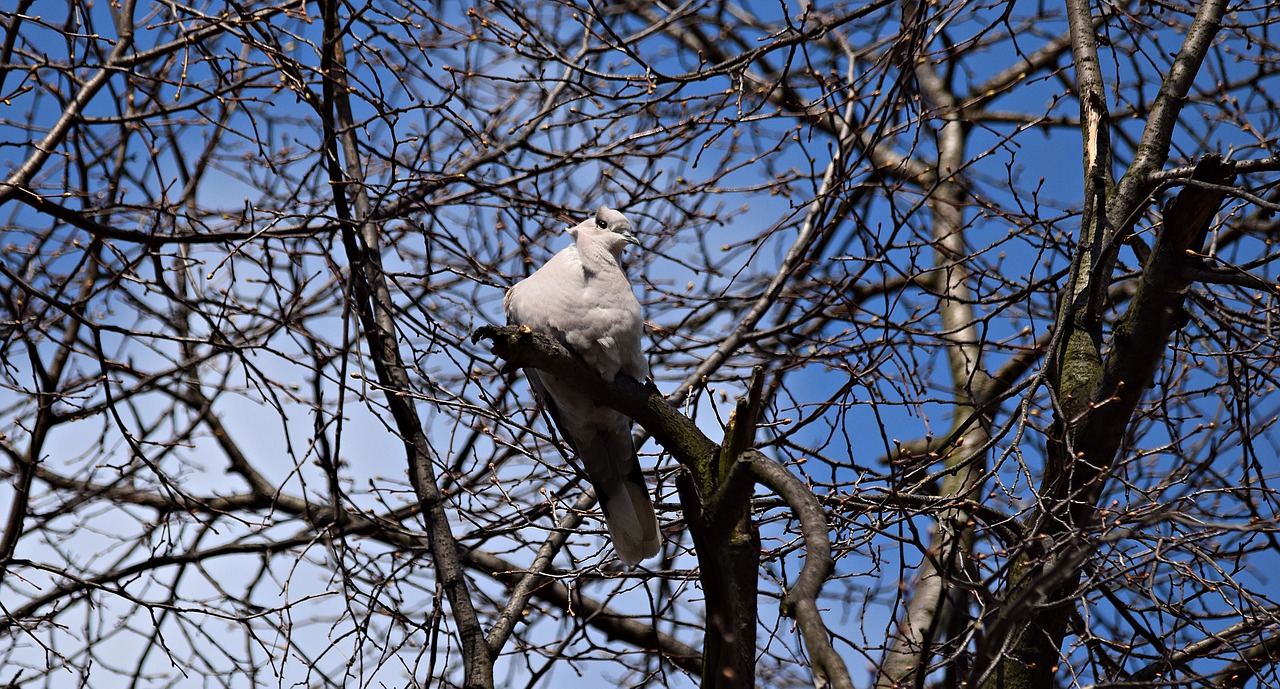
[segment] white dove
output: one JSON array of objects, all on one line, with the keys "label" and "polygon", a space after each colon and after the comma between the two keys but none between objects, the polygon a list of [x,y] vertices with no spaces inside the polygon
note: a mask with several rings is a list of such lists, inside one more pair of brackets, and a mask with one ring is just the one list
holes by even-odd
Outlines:
[{"label": "white dove", "polygon": [[[601,205],[595,216],[567,230],[575,241],[532,274],[509,289],[503,302],[509,324],[522,326],[557,339],[578,355],[606,380],[613,381],[619,372],[643,383],[650,373],[641,343],[642,325],[640,305],[618,260],[626,244],[637,244],[630,221],[621,213]],[[582,463],[599,499],[618,557],[630,567],[658,553],[661,542],[657,519],[631,437],[631,419],[545,372],[527,368],[528,379],[554,423]]]}]

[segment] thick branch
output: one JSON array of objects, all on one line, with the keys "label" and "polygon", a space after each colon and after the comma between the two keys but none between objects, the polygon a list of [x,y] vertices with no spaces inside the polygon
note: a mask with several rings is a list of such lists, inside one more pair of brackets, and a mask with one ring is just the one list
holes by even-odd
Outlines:
[{"label": "thick branch", "polygon": [[[1201,159],[1192,176],[1193,180],[1208,182],[1209,186],[1187,185],[1163,212],[1164,225],[1146,261],[1133,298],[1114,328],[1111,349],[1103,363],[1102,387],[1090,402],[1093,410],[1081,426],[1074,443],[1075,451],[1090,459],[1089,464],[1100,468],[1110,465],[1136,407],[1162,361],[1170,337],[1180,321],[1194,268],[1202,264],[1187,252],[1201,252],[1210,223],[1225,197],[1223,188],[1235,178],[1234,168],[1217,154]],[[1092,512],[1093,498],[1102,488],[1097,484],[1076,506],[1085,512]],[[1075,491],[1093,480],[1088,469],[1081,467],[1072,483]],[[1079,525],[1085,514],[1078,514],[1071,522]]]},{"label": "thick branch", "polygon": [[682,475],[677,482],[682,505],[697,551],[706,601],[706,641],[704,649],[703,688],[710,689],[748,688],[755,686],[756,638],[758,611],[760,535],[751,513],[751,500],[754,483],[751,475],[739,460],[742,452],[753,445],[762,402],[763,372],[758,366],[753,373],[747,394],[739,400],[726,428],[724,441],[713,461],[702,466],[699,472]]},{"label": "thick branch", "polygon": [[[391,390],[409,390],[410,380],[398,347],[390,290],[380,260],[380,225],[370,220],[371,208],[361,167],[347,78],[343,45],[343,23],[338,19],[336,0],[321,3],[324,11],[324,47],[321,66],[325,76],[321,117],[325,127],[326,155],[336,211],[342,223],[342,241],[350,264],[353,307],[358,314],[379,381]],[[451,607],[462,647],[466,687],[493,687],[493,653],[487,643],[460,563],[459,546],[451,530],[444,497],[436,483],[431,448],[413,400],[389,393],[386,399],[398,432],[404,443],[409,476],[423,511],[436,575]],[[347,189],[352,190],[354,210],[348,206]]]},{"label": "thick branch", "polygon": [[1197,74],[1221,27],[1221,21],[1227,4],[1225,0],[1205,0],[1199,4],[1194,19],[1168,73],[1163,81],[1147,119],[1134,160],[1121,183],[1117,199],[1118,205],[1111,216],[1114,221],[1121,210],[1127,216],[1137,203],[1138,188],[1148,186],[1151,173],[1163,167],[1168,159],[1169,150],[1178,119]]},{"label": "thick branch", "polygon": [[[1112,346],[1105,359],[1092,363],[1090,373],[1099,381],[1088,397],[1071,401],[1077,415],[1057,420],[1054,453],[1041,491],[1042,501],[1030,527],[1054,542],[1076,544],[1074,530],[1091,524],[1108,475],[1135,411],[1164,356],[1170,336],[1179,323],[1196,260],[1187,251],[1199,252],[1213,217],[1225,196],[1224,187],[1235,178],[1233,166],[1218,155],[1206,156],[1197,166],[1192,178],[1208,185],[1187,184],[1164,212],[1164,226],[1145,263],[1132,300],[1114,328]],[[989,634],[978,655],[975,671],[988,678],[987,687],[1040,687],[1050,681],[1064,634],[1070,606],[1056,604],[1036,613],[1029,629],[1022,623],[988,624]],[[1065,596],[1079,578],[1079,565],[1085,558],[1074,544],[1062,553],[1033,548],[1019,555],[1011,566],[1009,601],[1026,601],[1029,607]],[[1001,621],[1012,619],[1007,611],[1000,612]],[[992,669],[987,662],[997,662],[1000,667]]]},{"label": "thick branch", "polygon": [[805,562],[794,584],[785,594],[783,605],[793,614],[810,654],[813,666],[815,686],[839,689],[852,689],[853,685],[846,665],[832,645],[829,632],[821,617],[817,604],[817,598],[823,585],[833,568],[830,537],[824,511],[809,488],[781,465],[755,450],[749,450],[742,455],[742,462],[749,464],[757,480],[782,497],[800,521],[805,543]]},{"label": "thick branch", "polygon": [[620,375],[613,381],[606,381],[586,364],[557,341],[545,335],[515,326],[482,326],[473,333],[471,341],[490,340],[493,353],[508,362],[503,371],[531,367],[550,373],[583,391],[591,391],[598,401],[631,417],[682,464],[694,471],[717,455],[718,445],[705,436],[695,423],[668,402],[651,382],[642,383]]}]

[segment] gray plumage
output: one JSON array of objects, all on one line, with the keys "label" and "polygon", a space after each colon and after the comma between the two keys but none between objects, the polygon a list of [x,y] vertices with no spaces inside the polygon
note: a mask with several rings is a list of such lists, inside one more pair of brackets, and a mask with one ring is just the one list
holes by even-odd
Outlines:
[{"label": "gray plumage", "polygon": [[[626,244],[639,244],[630,232],[631,224],[622,213],[602,206],[595,216],[568,230],[575,242],[507,292],[504,303],[508,324],[519,325],[560,340],[607,380],[613,381],[619,372],[641,382],[647,379],[649,372],[642,346],[642,323],[640,305],[618,260]],[[631,420],[549,374],[529,368],[528,379],[556,427],[578,457],[598,497],[619,558],[630,566],[658,553],[661,541],[656,516],[631,437]]]}]

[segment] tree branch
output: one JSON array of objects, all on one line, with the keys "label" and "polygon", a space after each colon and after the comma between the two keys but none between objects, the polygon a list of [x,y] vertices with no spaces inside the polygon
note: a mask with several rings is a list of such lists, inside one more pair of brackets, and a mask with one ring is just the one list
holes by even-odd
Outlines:
[{"label": "tree branch", "polygon": [[596,400],[627,415],[642,427],[683,465],[697,472],[700,464],[706,464],[717,454],[719,446],[704,435],[694,422],[669,403],[651,382],[642,384],[622,374],[611,382],[604,379],[560,343],[545,335],[516,326],[482,326],[472,334],[471,341],[490,340],[492,352],[506,361],[503,372],[531,367],[550,373],[581,390],[590,392]]},{"label": "tree branch", "polygon": [[[325,126],[326,156],[336,212],[342,223],[342,237],[350,268],[353,306],[361,321],[372,360],[381,383],[391,389],[408,390],[411,384],[396,340],[397,329],[393,317],[394,307],[381,262],[379,225],[373,221],[360,162],[343,46],[343,24],[339,20],[336,0],[320,3],[324,14],[324,45],[321,55],[324,78],[321,118]],[[448,600],[462,646],[466,688],[493,688],[493,650],[488,646],[471,597],[469,584],[461,567],[457,542],[451,530],[445,498],[438,488],[432,461],[432,451],[413,400],[390,393],[386,398],[407,455],[409,477],[423,510],[435,572]],[[349,189],[354,196],[354,210],[348,206],[346,195]]]},{"label": "tree branch", "polygon": [[852,689],[853,684],[844,661],[831,644],[830,635],[818,609],[817,598],[824,583],[833,569],[830,540],[825,514],[810,489],[781,465],[755,450],[747,450],[741,460],[750,467],[757,480],[782,497],[800,521],[805,543],[805,562],[798,577],[783,599],[784,610],[793,614],[811,656],[815,686],[819,688]]}]

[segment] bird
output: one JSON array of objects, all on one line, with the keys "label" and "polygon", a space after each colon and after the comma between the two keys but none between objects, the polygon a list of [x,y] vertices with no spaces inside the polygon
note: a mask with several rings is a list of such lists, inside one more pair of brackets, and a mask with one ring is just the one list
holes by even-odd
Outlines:
[{"label": "bird", "polygon": [[[557,339],[610,383],[620,374],[642,382],[649,378],[649,369],[642,343],[642,318],[640,304],[619,261],[626,245],[639,245],[629,220],[620,212],[602,205],[593,216],[567,230],[574,241],[533,273],[510,288],[503,299],[507,322]],[[529,368],[525,371],[536,396],[583,468],[596,493],[618,558],[630,567],[657,554],[662,544],[657,518],[631,435],[632,419],[548,373]]]}]

